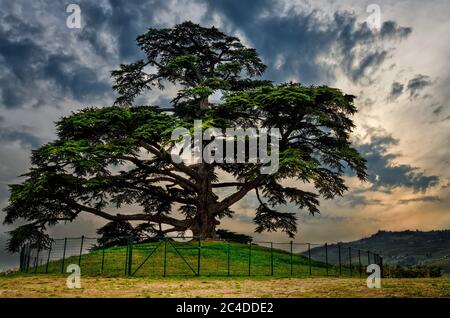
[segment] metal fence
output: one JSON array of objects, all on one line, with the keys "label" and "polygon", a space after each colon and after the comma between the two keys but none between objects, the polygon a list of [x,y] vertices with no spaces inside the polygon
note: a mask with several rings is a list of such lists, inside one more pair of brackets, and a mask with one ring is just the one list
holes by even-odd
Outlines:
[{"label": "metal fence", "polygon": [[319,244],[296,242],[262,242],[240,243],[232,241],[203,240],[198,238],[183,238],[173,237],[155,238],[146,242],[138,242],[132,237],[126,238],[124,245],[105,247],[97,247],[97,238],[84,237],[53,239],[47,244],[25,245],[20,252],[20,271],[27,273],[64,273],[69,264],[78,264],[83,275],[128,276],[265,276],[299,277],[306,276],[362,277],[366,275],[366,267],[370,264],[378,264],[382,272],[383,264],[382,258],[379,254],[345,245],[335,244]]}]

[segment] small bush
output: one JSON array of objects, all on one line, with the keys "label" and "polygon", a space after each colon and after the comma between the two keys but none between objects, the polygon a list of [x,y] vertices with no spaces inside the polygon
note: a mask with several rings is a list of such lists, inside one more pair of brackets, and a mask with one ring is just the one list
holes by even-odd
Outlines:
[{"label": "small bush", "polygon": [[233,232],[226,230],[220,229],[216,231],[216,233],[218,238],[224,240],[245,244],[252,242],[253,238],[250,236]]},{"label": "small bush", "polygon": [[442,275],[441,268],[437,266],[422,266],[406,267],[398,265],[393,266],[385,265],[383,269],[383,276],[390,278],[418,278],[441,277]]}]

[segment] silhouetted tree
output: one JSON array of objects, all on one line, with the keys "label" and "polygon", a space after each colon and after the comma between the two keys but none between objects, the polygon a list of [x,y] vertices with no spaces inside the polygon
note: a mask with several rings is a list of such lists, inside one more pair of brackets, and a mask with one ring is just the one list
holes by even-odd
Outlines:
[{"label": "silhouetted tree", "polygon": [[245,244],[249,243],[253,241],[253,237],[244,234],[240,234],[227,230],[222,229],[218,229],[216,232],[219,239],[222,239],[228,241],[241,243]]},{"label": "silhouetted tree", "polygon": [[[251,192],[255,190],[259,204],[254,217],[257,232],[282,230],[292,237],[297,229],[295,213],[280,212],[278,207],[290,203],[313,214],[318,212],[319,196],[329,199],[342,195],[347,188],[342,177],[345,171],[354,170],[360,179],[365,179],[365,161],[350,144],[349,136],[354,126],[350,116],[355,113],[354,96],[344,94],[338,89],[325,86],[304,86],[293,83],[275,85],[268,81],[254,78],[262,75],[266,67],[259,58],[255,49],[244,46],[238,38],[227,35],[215,28],[205,28],[191,22],[186,22],[167,29],[151,29],[136,39],[146,58],[111,72],[115,82],[114,88],[119,94],[115,107],[89,108],[61,119],[57,124],[58,139],[32,152],[32,167],[21,184],[11,185],[11,193],[5,223],[10,224],[21,218],[29,223],[12,232],[9,248],[15,251],[26,238],[22,231],[41,232],[58,222],[73,221],[82,213],[87,213],[115,222],[141,221],[160,228],[160,234],[191,229],[194,235],[214,239],[219,219],[233,216],[232,206]],[[261,174],[262,162],[232,163],[202,162],[194,164],[174,162],[170,154],[172,148],[171,133],[177,126],[193,129],[193,119],[201,119],[204,128],[215,127],[224,132],[226,128],[249,127],[280,128],[279,155],[279,170],[271,174]],[[180,89],[173,100],[171,112],[155,106],[132,106],[137,97],[151,89],[163,89],[167,83],[176,84]],[[128,214],[115,214],[104,209],[113,206],[123,209],[124,204],[130,206]],[[223,97],[219,103],[212,103],[209,97],[219,91]],[[311,183],[317,192],[307,191],[301,188],[303,183]],[[233,181],[222,181],[225,175],[232,177]],[[296,181],[295,185],[287,186],[286,180]]]}]

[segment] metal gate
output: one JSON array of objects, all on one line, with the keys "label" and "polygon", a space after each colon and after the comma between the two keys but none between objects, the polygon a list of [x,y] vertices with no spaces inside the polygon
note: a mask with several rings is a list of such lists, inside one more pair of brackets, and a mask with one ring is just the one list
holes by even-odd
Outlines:
[{"label": "metal gate", "polygon": [[201,240],[193,241],[179,242],[169,238],[163,238],[156,242],[135,244],[130,240],[128,245],[126,261],[127,274],[130,276],[177,276],[182,275],[187,276],[200,276]]}]

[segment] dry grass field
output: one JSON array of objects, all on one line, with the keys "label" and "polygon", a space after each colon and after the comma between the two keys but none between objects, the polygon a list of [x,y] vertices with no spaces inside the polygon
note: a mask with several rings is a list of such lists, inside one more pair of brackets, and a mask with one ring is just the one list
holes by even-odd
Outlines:
[{"label": "dry grass field", "polygon": [[81,289],[67,289],[65,276],[55,275],[13,275],[0,277],[0,298],[11,297],[152,297],[251,297],[255,298],[264,297],[450,297],[450,277],[411,279],[382,279],[382,289],[368,289],[364,279],[350,278],[211,278],[196,277],[192,278],[154,278],[92,277],[82,278]]}]

